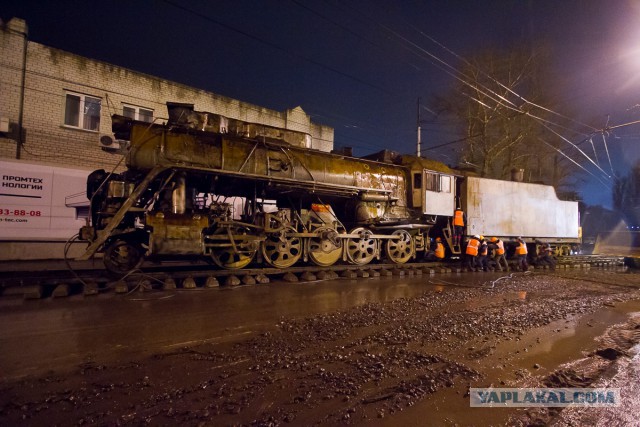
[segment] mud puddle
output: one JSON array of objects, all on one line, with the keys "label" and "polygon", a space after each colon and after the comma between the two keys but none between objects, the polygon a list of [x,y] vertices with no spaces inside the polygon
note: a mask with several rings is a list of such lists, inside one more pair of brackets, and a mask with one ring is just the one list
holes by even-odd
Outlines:
[{"label": "mud puddle", "polygon": [[[599,339],[612,325],[624,322],[632,316],[640,314],[640,299],[622,302],[618,302],[613,306],[606,306],[592,313],[574,316],[549,323],[544,327],[531,330],[513,339],[470,342],[467,351],[466,359],[473,358],[474,351],[488,349],[489,355],[480,359],[466,361],[467,366],[476,370],[483,375],[483,379],[466,385],[457,383],[453,387],[440,390],[429,399],[387,420],[378,420],[374,424],[383,426],[402,425],[407,426],[506,425],[520,414],[526,412],[528,408],[471,408],[469,404],[468,387],[543,387],[541,380],[562,366],[590,354],[603,345]],[[630,367],[622,376],[629,376],[632,372]],[[520,298],[525,298],[521,293],[515,293]],[[636,355],[635,360],[640,360],[640,356]],[[504,298],[513,298],[513,294]]]}]

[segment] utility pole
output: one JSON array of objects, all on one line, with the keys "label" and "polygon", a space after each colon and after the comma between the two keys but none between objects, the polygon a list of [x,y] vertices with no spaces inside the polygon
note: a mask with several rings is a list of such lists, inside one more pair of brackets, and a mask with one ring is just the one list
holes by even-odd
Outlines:
[{"label": "utility pole", "polygon": [[417,146],[416,153],[417,157],[421,157],[421,129],[420,108],[420,99],[418,96],[417,103]]}]

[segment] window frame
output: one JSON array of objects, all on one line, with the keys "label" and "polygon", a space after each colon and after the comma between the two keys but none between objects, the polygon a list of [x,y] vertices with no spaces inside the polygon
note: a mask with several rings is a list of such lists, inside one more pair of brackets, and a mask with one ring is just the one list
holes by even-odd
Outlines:
[{"label": "window frame", "polygon": [[440,173],[439,172],[424,170],[424,190],[426,191],[448,193],[452,193],[453,180],[451,175]]},{"label": "window frame", "polygon": [[[100,130],[102,111],[102,98],[98,96],[67,90],[65,90],[64,98],[63,117],[63,127],[90,132],[98,133]],[[77,106],[77,110],[73,112],[76,116],[75,119],[75,123],[71,123],[71,118],[69,115],[69,101],[70,97],[78,98]],[[87,104],[93,104],[98,106],[97,116],[91,116],[86,114]],[[86,123],[91,124],[91,120],[86,120],[91,117],[97,117],[97,123],[95,124],[95,128],[85,127]],[[87,99],[93,100],[87,103]]]},{"label": "window frame", "polygon": [[[134,117],[132,117],[133,120],[142,121],[148,123],[153,123],[154,119],[154,115],[155,111],[151,108],[139,106],[127,103],[122,103],[122,112],[123,116],[131,118],[125,114],[125,108],[134,109]],[[151,113],[149,116],[140,114],[141,110],[147,111]],[[151,120],[141,120],[141,116],[149,117]]]},{"label": "window frame", "polygon": [[425,191],[440,192],[440,174],[436,172],[425,171],[425,180],[424,187]]}]

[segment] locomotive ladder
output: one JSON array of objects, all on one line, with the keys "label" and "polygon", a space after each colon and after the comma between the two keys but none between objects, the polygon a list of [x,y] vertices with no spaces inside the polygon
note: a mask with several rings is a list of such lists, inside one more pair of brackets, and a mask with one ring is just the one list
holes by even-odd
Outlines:
[{"label": "locomotive ladder", "polygon": [[89,245],[84,254],[75,259],[77,260],[86,260],[90,259],[111,235],[112,231],[118,226],[128,211],[132,208],[134,204],[148,187],[148,186],[155,177],[167,168],[163,166],[158,166],[151,170],[140,184],[135,189],[130,195],[128,199],[124,202],[114,217],[112,217],[107,226],[102,230],[98,231],[98,237]]},{"label": "locomotive ladder", "polygon": [[443,233],[444,237],[448,244],[448,245],[451,249],[452,254],[456,254],[457,255],[461,253],[461,249],[460,245],[454,245],[453,243],[451,226],[449,222],[447,220],[447,227],[443,228]]}]

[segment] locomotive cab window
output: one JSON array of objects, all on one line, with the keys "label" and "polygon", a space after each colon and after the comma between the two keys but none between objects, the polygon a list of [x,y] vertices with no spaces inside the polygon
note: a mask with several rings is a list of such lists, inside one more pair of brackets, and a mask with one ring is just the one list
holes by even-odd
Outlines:
[{"label": "locomotive cab window", "polygon": [[452,177],[450,176],[441,175],[440,186],[440,190],[441,192],[450,193],[452,192],[451,185],[451,181]]},{"label": "locomotive cab window", "polygon": [[440,175],[436,173],[425,172],[426,182],[426,188],[424,188],[428,191],[432,191],[436,192],[440,191]]},{"label": "locomotive cab window", "polygon": [[414,189],[421,189],[422,187],[422,174],[420,173],[414,173],[413,176],[413,185]]}]

